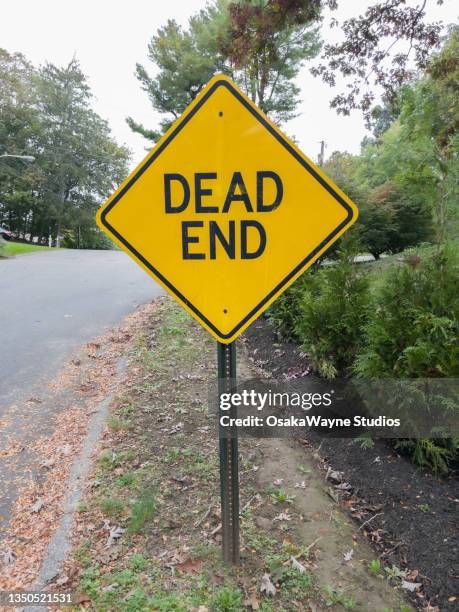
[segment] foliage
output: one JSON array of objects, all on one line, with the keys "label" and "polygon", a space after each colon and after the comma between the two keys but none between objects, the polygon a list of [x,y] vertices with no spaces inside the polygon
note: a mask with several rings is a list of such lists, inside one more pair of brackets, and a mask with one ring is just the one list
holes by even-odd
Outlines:
[{"label": "foliage", "polygon": [[240,591],[234,587],[225,586],[219,588],[214,595],[211,608],[215,612],[238,612],[241,610],[242,602],[242,596]]},{"label": "foliage", "polygon": [[147,129],[129,116],[127,121],[132,130],[140,133],[150,140],[156,141],[170,126],[193,100],[215,72],[227,72],[225,61],[217,45],[220,30],[224,27],[227,1],[221,0],[208,6],[189,20],[188,29],[184,29],[174,20],[170,20],[155,33],[148,46],[148,58],[157,69],[154,78],[150,76],[146,68],[140,64],[136,64],[136,75],[143,90],[147,92],[151,104],[163,117],[160,123],[160,130]]},{"label": "foliage", "polygon": [[437,242],[457,236],[459,232],[459,214],[457,204],[459,193],[459,137],[457,133],[459,122],[459,71],[456,58],[459,54],[459,28],[454,28],[440,51],[432,60],[425,75],[399,90],[396,108],[399,114],[395,121],[374,139],[367,139],[363,147],[361,156],[355,159],[355,171],[352,178],[375,200],[391,213],[396,213],[394,243],[388,250],[396,251],[435,237]]},{"label": "foliage", "polygon": [[98,200],[108,195],[114,189],[114,184],[120,182],[126,171],[126,151],[115,144],[110,137],[108,124],[89,108],[91,96],[89,88],[76,60],[72,60],[67,67],[61,68],[48,64],[41,68],[37,80],[38,106],[41,117],[41,138],[44,145],[39,161],[42,174],[41,188],[47,201],[47,206],[56,219],[56,232],[59,237],[64,222],[68,226],[67,210],[72,211],[75,224],[86,226],[90,217],[90,226],[94,225],[93,218],[98,206]]},{"label": "foliage", "polygon": [[[390,268],[375,298],[374,314],[365,327],[365,345],[357,357],[354,368],[357,375],[367,378],[457,378],[459,374],[459,348],[457,341],[459,334],[459,293],[458,289],[459,267],[457,256],[447,247],[423,258],[416,256],[408,257],[404,265]],[[457,440],[452,439],[436,440],[423,438],[398,442],[397,446],[406,448],[418,464],[428,466],[437,472],[446,471],[448,463],[455,457]]]},{"label": "foliage", "polygon": [[414,462],[422,467],[426,467],[430,469],[436,474],[446,474],[449,470],[449,466],[457,459],[459,444],[459,438],[439,438],[435,439],[425,438],[417,439],[403,439],[393,441],[395,448],[407,451],[411,456]]},{"label": "foliage", "polygon": [[379,559],[373,559],[368,565],[368,567],[370,574],[377,575],[380,573],[382,568],[381,563]]},{"label": "foliage", "polygon": [[358,374],[368,377],[387,377],[406,378],[429,377],[456,377],[459,373],[459,349],[456,340],[459,335],[459,319],[458,264],[450,249],[445,248],[421,259],[419,256],[408,257],[404,265],[393,267],[389,269],[376,297],[374,314],[365,329],[366,345],[357,360],[355,369]]},{"label": "foliage", "polygon": [[156,512],[156,501],[154,492],[150,490],[151,491],[144,491],[142,495],[134,504],[132,508],[131,515],[128,525],[128,533],[133,534],[138,533],[148,521],[152,520]]},{"label": "foliage", "polygon": [[395,228],[393,220],[393,214],[389,207],[385,206],[384,203],[379,203],[369,200],[360,210],[359,224],[361,241],[363,246],[375,259],[379,259],[380,255],[389,251],[393,243],[393,238],[395,238]]},{"label": "foliage", "polygon": [[0,159],[0,221],[19,237],[30,241],[35,238],[40,244],[46,244],[51,233],[58,244],[61,235],[65,235],[65,244],[70,247],[103,248],[108,244],[95,227],[94,216],[99,204],[124,177],[127,171],[128,151],[123,147],[119,147],[111,137],[108,124],[91,109],[91,93],[85,77],[75,59],[66,66],[61,68],[48,63],[37,70],[21,55],[0,50],[0,153],[34,156],[35,161],[28,163],[21,159],[9,158]]},{"label": "foliage", "polygon": [[[421,3],[396,0],[380,0],[372,3],[363,14],[351,17],[341,24],[343,39],[324,46],[321,65],[313,68],[312,72],[331,86],[335,85],[337,71],[348,81],[346,91],[335,96],[330,103],[340,113],[348,115],[352,109],[358,108],[362,110],[369,124],[373,120],[371,109],[378,88],[382,91],[386,101],[391,102],[395,99],[400,86],[410,80],[416,71],[426,67],[431,51],[440,44],[441,23],[426,23],[425,18],[426,0]],[[339,5],[339,0],[325,0],[322,4],[327,5],[333,10]],[[339,25],[336,19],[332,18],[330,25],[335,27]],[[437,4],[442,4],[443,0],[437,0]]]},{"label": "foliage", "polygon": [[301,303],[301,316],[296,327],[296,332],[305,351],[307,351],[315,368],[325,377],[332,378],[339,373],[345,373],[353,363],[362,343],[362,324],[368,316],[369,302],[368,280],[358,269],[358,264],[353,263],[354,249],[344,246],[339,250],[337,263],[327,266],[309,275]]},{"label": "foliage", "polygon": [[[233,56],[246,60],[254,48],[257,52],[280,31],[284,31],[293,26],[307,25],[321,20],[323,9],[330,9],[329,24],[332,28],[340,27],[342,35],[340,41],[324,44],[321,64],[312,68],[311,72],[333,87],[336,83],[336,76],[338,72],[347,80],[346,91],[335,96],[330,105],[342,114],[349,114],[352,109],[358,108],[362,110],[369,124],[375,119],[371,109],[377,89],[381,90],[386,101],[392,103],[400,86],[411,79],[415,72],[426,67],[431,51],[439,45],[442,27],[440,23],[427,23],[425,19],[426,0],[419,4],[409,0],[381,0],[372,2],[363,15],[353,16],[340,24],[332,14],[340,4],[340,0],[242,0],[232,3],[232,29],[235,33]],[[436,4],[442,4],[444,0],[436,0]],[[255,20],[257,27],[251,27]]]},{"label": "foliage", "polygon": [[388,252],[397,253],[409,247],[428,241],[432,236],[432,212],[426,202],[410,196],[394,183],[389,181],[371,191],[368,202],[362,211],[362,230],[360,235],[362,242],[377,259],[381,253]]},{"label": "foliage", "polygon": [[361,212],[359,223],[361,243],[376,257],[385,252],[397,252],[435,238],[438,242],[458,235],[459,221],[457,202],[459,179],[459,139],[456,132],[459,119],[458,91],[459,79],[456,59],[459,49],[458,27],[451,31],[442,49],[431,61],[424,76],[399,89],[396,98],[376,110],[374,128],[375,138],[365,138],[360,156],[347,156],[347,162],[343,163],[343,154],[335,153],[325,165],[337,182],[359,205]]},{"label": "foliage", "polygon": [[267,313],[268,319],[282,338],[287,340],[297,338],[296,332],[298,324],[302,316],[301,303],[310,272],[307,271],[272,304]]},{"label": "foliage", "polygon": [[294,81],[304,60],[314,57],[320,50],[317,28],[315,24],[320,18],[320,2],[303,2],[296,0],[269,0],[260,2],[248,1],[231,2],[228,9],[229,16],[227,30],[220,40],[221,49],[231,66],[233,75],[240,85],[257,105],[276,122],[285,122],[295,116],[295,110],[299,103],[299,90]]},{"label": "foliage", "polygon": [[254,101],[276,121],[285,121],[292,117],[299,102],[299,89],[293,82],[304,60],[314,57],[320,48],[317,30],[309,24],[298,24],[292,20],[272,20],[273,13],[270,3],[240,3],[227,0],[214,0],[190,19],[186,30],[171,19],[153,36],[148,47],[148,59],[157,68],[153,78],[142,64],[137,64],[136,74],[154,109],[162,115],[159,130],[147,128],[128,116],[127,121],[133,130],[140,133],[150,140],[156,141],[196,96],[215,73],[224,73],[230,75]]}]

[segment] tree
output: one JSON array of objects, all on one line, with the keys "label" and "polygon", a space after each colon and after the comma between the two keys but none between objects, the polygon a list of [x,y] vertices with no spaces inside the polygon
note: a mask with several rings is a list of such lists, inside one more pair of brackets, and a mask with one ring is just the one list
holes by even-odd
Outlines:
[{"label": "tree", "polygon": [[41,140],[42,150],[38,160],[41,171],[41,179],[40,190],[47,203],[48,213],[55,223],[56,242],[58,247],[63,227],[85,225],[85,220],[94,215],[100,199],[107,197],[117,183],[121,181],[127,171],[126,165],[128,154],[126,149],[117,145],[111,137],[107,122],[101,119],[90,107],[91,93],[77,61],[73,59],[66,67],[60,68],[48,63],[42,67],[37,78],[38,106],[41,119]]},{"label": "tree", "polygon": [[393,238],[395,230],[393,223],[393,214],[389,207],[373,202],[368,202],[360,211],[359,224],[362,247],[366,250],[377,260],[379,259],[381,254],[385,253],[391,250],[394,242]]},{"label": "tree", "polygon": [[[6,50],[0,49],[0,154],[19,155],[29,155],[34,154],[36,149],[38,116],[34,104],[34,85],[32,81],[34,71],[31,65],[21,53],[9,54]],[[0,224],[8,225],[12,230],[17,229],[22,210],[30,206],[34,169],[20,161],[13,158],[0,158]]]},{"label": "tree", "polygon": [[[313,74],[320,76],[330,85],[335,86],[337,71],[348,80],[347,91],[337,95],[331,100],[331,105],[338,113],[347,114],[354,108],[360,108],[370,124],[372,104],[375,98],[375,92],[380,88],[386,101],[390,103],[394,100],[401,85],[411,80],[416,72],[426,67],[432,50],[440,44],[442,27],[440,23],[425,23],[425,14],[426,0],[419,3],[406,0],[381,0],[372,4],[363,14],[344,21],[341,27],[345,39],[341,42],[325,45],[321,65],[313,69]],[[339,5],[338,0],[329,0],[323,3],[333,10]],[[332,19],[331,25],[338,26],[336,19]],[[434,0],[439,6],[444,0]]]},{"label": "tree", "polygon": [[[380,89],[386,102],[392,103],[401,84],[410,81],[416,72],[426,68],[431,51],[440,45],[442,27],[440,23],[425,23],[426,0],[418,2],[407,0],[380,0],[371,4],[363,15],[354,16],[340,24],[344,40],[324,45],[321,64],[312,68],[312,73],[321,77],[327,83],[334,87],[338,71],[348,80],[346,91],[337,95],[332,100],[330,105],[340,113],[347,114],[354,108],[361,109],[370,125],[372,116],[371,112],[376,90]],[[320,19],[321,11],[326,8],[333,13],[340,4],[340,0],[243,0],[232,3],[240,8],[235,12],[235,24],[239,20],[240,14],[249,13],[256,7],[262,6],[267,19],[260,27],[262,37],[276,29],[288,28],[292,24],[309,24]],[[330,16],[330,26],[335,28],[340,25],[335,17]],[[242,48],[253,43],[240,38]],[[444,0],[430,0],[439,6]]]},{"label": "tree", "polygon": [[154,142],[160,137],[194,99],[215,72],[228,72],[225,60],[218,47],[217,40],[224,25],[225,20],[226,0],[221,0],[208,6],[190,19],[188,29],[184,30],[175,20],[169,20],[164,27],[159,28],[148,45],[148,58],[159,70],[152,78],[145,67],[140,64],[136,64],[136,75],[143,89],[147,93],[153,108],[162,115],[159,130],[147,128],[137,122],[131,117],[127,117],[127,123],[132,129]]},{"label": "tree", "polygon": [[74,242],[66,240],[68,246],[96,246],[104,244],[96,227],[94,216],[99,203],[127,173],[128,151],[113,141],[107,124],[90,107],[91,93],[77,61],[73,60],[67,67],[61,69],[48,63],[38,71],[21,55],[0,51],[0,153],[35,156],[34,163],[27,165],[13,158],[0,159],[0,222],[10,228],[19,238],[47,243],[50,234],[54,234],[58,243],[61,233],[75,237]]},{"label": "tree", "polygon": [[[151,101],[153,108],[163,116],[159,130],[148,128],[138,123],[131,117],[126,118],[130,128],[155,142],[196,96],[212,76],[218,72],[230,75],[252,99],[257,104],[276,121],[286,121],[292,117],[299,102],[299,90],[293,81],[305,59],[315,56],[320,48],[317,30],[309,26],[283,21],[269,30],[271,10],[265,1],[237,3],[226,0],[215,0],[190,19],[187,29],[183,29],[172,19],[152,37],[149,46],[149,58],[159,71],[152,78],[144,66],[137,64],[136,75]],[[250,45],[242,45],[242,41],[251,41]]]},{"label": "tree", "polygon": [[377,258],[381,253],[389,251],[395,253],[429,240],[432,238],[432,212],[430,207],[423,201],[416,198],[412,198],[396,184],[389,181],[373,190],[371,195],[369,208],[370,218],[364,216],[369,214],[365,208],[363,212],[364,217],[363,222],[362,239],[367,245],[371,253]]},{"label": "tree", "polygon": [[[227,31],[221,40],[221,49],[230,62],[236,79],[254,102],[277,122],[285,122],[293,118],[299,102],[299,87],[293,82],[305,60],[315,57],[320,49],[318,29],[315,25],[320,15],[319,2],[307,3],[289,0],[279,0],[275,2],[268,0],[247,0],[230,3],[228,8],[229,18]],[[290,12],[295,8],[295,13]]]},{"label": "tree", "polygon": [[459,27],[454,27],[450,32],[441,50],[429,63],[426,76],[418,81],[411,87],[406,89],[401,110],[401,120],[404,131],[404,137],[417,143],[426,153],[426,161],[429,165],[434,176],[435,193],[432,199],[437,237],[439,244],[448,238],[459,236],[459,213],[457,203],[459,195]]}]

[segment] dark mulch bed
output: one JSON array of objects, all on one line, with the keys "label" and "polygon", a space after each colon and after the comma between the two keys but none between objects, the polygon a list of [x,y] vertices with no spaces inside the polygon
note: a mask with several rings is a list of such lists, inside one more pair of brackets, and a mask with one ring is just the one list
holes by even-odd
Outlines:
[{"label": "dark mulch bed", "polygon": [[[395,565],[402,569],[417,570],[420,575],[411,574],[411,579],[423,583],[422,598],[413,595],[413,600],[421,609],[429,603],[442,611],[458,609],[459,598],[452,599],[458,593],[457,580],[459,576],[457,530],[459,486],[456,478],[439,479],[411,463],[408,458],[397,454],[385,441],[376,441],[373,448],[366,449],[349,439],[325,439],[312,432],[308,435],[308,440],[316,448],[320,445],[320,455],[330,467],[343,473],[343,479],[352,486],[351,493],[341,497],[341,501],[359,525],[374,516],[364,529],[386,566]],[[308,360],[295,343],[280,341],[264,317],[260,318],[245,333],[244,340],[254,361],[276,376],[300,374],[309,368]]]}]

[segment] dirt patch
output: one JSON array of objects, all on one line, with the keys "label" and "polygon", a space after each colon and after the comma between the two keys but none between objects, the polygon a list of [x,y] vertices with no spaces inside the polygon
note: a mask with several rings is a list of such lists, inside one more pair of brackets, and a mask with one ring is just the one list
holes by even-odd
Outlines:
[{"label": "dirt patch", "polygon": [[281,491],[292,499],[289,515],[295,519],[290,537],[296,541],[315,542],[315,574],[324,592],[329,594],[330,600],[334,598],[341,599],[340,603],[344,608],[353,606],[357,610],[381,611],[385,609],[396,610],[403,604],[403,596],[389,585],[387,581],[379,579],[370,572],[370,565],[375,556],[371,548],[355,526],[341,511],[336,499],[335,493],[322,475],[318,473],[314,461],[293,441],[266,439],[262,443],[263,454],[258,480],[262,491],[273,487],[273,482],[279,482],[278,489],[273,491],[274,499]]},{"label": "dirt patch", "polygon": [[[341,503],[359,526],[371,519],[361,531],[367,535],[388,573],[403,570],[414,581],[423,585],[412,601],[422,610],[438,606],[442,610],[457,609],[458,550],[457,545],[457,508],[459,493],[457,479],[451,478],[442,480],[419,468],[381,441],[376,441],[373,448],[364,448],[349,439],[323,439],[312,433],[307,437],[312,449],[321,448],[316,463],[326,469],[340,470],[342,481],[350,486],[348,492],[340,493]],[[296,375],[311,370],[306,356],[293,342],[281,342],[265,319],[261,318],[246,331],[244,341],[253,363],[278,377]],[[312,452],[305,449],[307,457]]]}]

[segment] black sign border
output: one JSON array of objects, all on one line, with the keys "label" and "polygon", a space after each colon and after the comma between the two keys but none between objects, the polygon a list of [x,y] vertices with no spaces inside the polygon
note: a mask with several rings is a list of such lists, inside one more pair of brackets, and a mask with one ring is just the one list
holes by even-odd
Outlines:
[{"label": "black sign border", "polygon": [[[290,279],[294,276],[354,218],[354,211],[349,205],[317,172],[306,160],[302,158],[284,137],[276,131],[259,111],[247,102],[237,89],[232,86],[230,82],[223,79],[215,81],[212,85],[190,112],[172,131],[166,139],[143,165],[102,212],[100,218],[103,225],[139,260],[173,293],[209,327],[221,340],[227,340],[233,336],[277,293],[288,283]],[[347,211],[347,218],[336,228],[304,259],[254,308],[227,334],[223,333],[210,321],[176,288],[119,233],[107,220],[107,215],[130,188],[149,167],[187,124],[215,91],[220,87],[225,87],[289,152]]]}]

